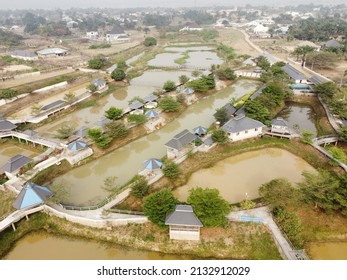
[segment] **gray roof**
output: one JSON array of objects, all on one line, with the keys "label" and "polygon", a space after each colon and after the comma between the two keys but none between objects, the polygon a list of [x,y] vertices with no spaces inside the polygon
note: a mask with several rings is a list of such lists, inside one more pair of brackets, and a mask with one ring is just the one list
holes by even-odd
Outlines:
[{"label": "gray roof", "polygon": [[15,56],[26,57],[32,58],[37,56],[34,52],[26,50],[14,50],[11,55]]},{"label": "gray roof", "polygon": [[11,173],[26,165],[26,164],[32,160],[32,159],[22,155],[19,154],[11,158],[7,161],[5,165],[2,166],[1,171],[3,172],[7,172]]},{"label": "gray roof", "polygon": [[37,52],[38,55],[46,55],[57,54],[55,55],[63,54],[68,52],[68,50],[60,48],[48,48],[38,51]]},{"label": "gray roof", "polygon": [[78,130],[77,129],[74,133],[74,135],[78,136],[83,137],[87,136],[87,131],[88,133],[89,128],[85,126],[80,127]]},{"label": "gray roof", "polygon": [[134,110],[142,108],[144,105],[144,104],[136,100],[136,101],[133,102],[129,104],[130,109]]},{"label": "gray roof", "polygon": [[104,116],[100,118],[95,124],[100,127],[103,128],[105,128],[106,124],[111,123],[109,122],[113,122],[112,121]]},{"label": "gray roof", "polygon": [[333,39],[334,40],[331,40],[327,41],[324,45],[325,48],[339,48],[343,45],[341,44],[337,41]]},{"label": "gray roof", "polygon": [[15,129],[17,126],[11,122],[7,120],[2,119],[1,121],[0,119],[0,131],[9,131]]},{"label": "gray roof", "polygon": [[193,210],[192,206],[188,205],[177,205],[175,211],[167,215],[165,223],[167,225],[176,225],[189,226],[193,226],[202,227],[203,225],[199,219],[196,216],[193,211]]},{"label": "gray roof", "polygon": [[254,100],[255,98],[262,94],[263,90],[264,89],[266,85],[265,84],[260,88],[253,94],[252,95],[250,98],[250,100]]},{"label": "gray roof", "polygon": [[34,135],[38,134],[38,132],[33,130],[26,130],[22,133],[27,135],[30,136],[36,136]]},{"label": "gray roof", "polygon": [[193,141],[196,137],[195,135],[186,129],[181,132],[173,137],[172,139],[165,144],[165,146],[178,150],[182,149],[184,147]]},{"label": "gray roof", "polygon": [[222,126],[222,129],[229,133],[235,133],[251,129],[259,128],[264,126],[264,124],[258,121],[245,116],[246,115],[240,115],[231,119],[226,123]]},{"label": "gray roof", "polygon": [[146,102],[149,102],[156,101],[158,98],[159,97],[153,94],[151,94],[147,96],[142,99]]},{"label": "gray roof", "polygon": [[107,32],[107,34],[125,34],[124,30],[119,26],[114,26],[111,31]]},{"label": "gray roof", "polygon": [[272,55],[265,51],[263,53],[257,57],[258,58],[262,56],[266,58],[270,64],[273,64],[277,62],[277,58],[276,60]]},{"label": "gray roof", "polygon": [[91,83],[95,86],[98,87],[106,85],[106,81],[102,79],[98,78],[96,79]]},{"label": "gray roof", "polygon": [[301,72],[289,64],[287,64],[281,68],[283,69],[283,70],[291,79],[296,80],[305,80],[307,79],[305,75]]},{"label": "gray roof", "polygon": [[256,63],[254,62],[253,58],[249,58],[247,59],[244,61],[243,60],[243,64],[248,65],[252,65]]},{"label": "gray roof", "polygon": [[48,104],[41,107],[41,110],[45,110],[43,111],[47,110],[57,107],[65,103],[65,101],[61,100],[57,100],[53,102]]},{"label": "gray roof", "polygon": [[310,78],[309,77],[309,81],[313,83],[314,85],[318,85],[322,83],[323,83],[325,82],[321,80],[318,76],[315,75],[313,76]]},{"label": "gray roof", "polygon": [[209,137],[204,140],[204,144],[208,146],[210,146],[214,143],[211,136]]},{"label": "gray roof", "polygon": [[273,125],[279,126],[283,126],[288,127],[288,125],[287,121],[286,121],[282,118],[278,117],[278,118],[272,120],[271,123]]},{"label": "gray roof", "polygon": [[[229,103],[225,104],[222,108],[221,106],[221,109],[226,109],[228,118],[230,118],[237,110],[234,106]],[[215,112],[214,117],[216,114]]]},{"label": "gray roof", "polygon": [[237,110],[235,114],[237,116],[246,115],[247,113],[244,106],[243,106]]}]

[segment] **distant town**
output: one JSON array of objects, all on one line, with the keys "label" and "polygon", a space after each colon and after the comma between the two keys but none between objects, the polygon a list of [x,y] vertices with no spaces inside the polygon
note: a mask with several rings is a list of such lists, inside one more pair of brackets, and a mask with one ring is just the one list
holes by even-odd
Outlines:
[{"label": "distant town", "polygon": [[[242,7],[170,8],[134,8],[128,9],[80,8],[45,10],[0,10],[0,255],[2,259],[123,259],[126,254],[129,259],[280,259],[294,260],[317,259],[347,259],[347,21],[347,5],[306,5],[279,7],[253,6],[248,4]],[[117,254],[110,253],[111,248],[117,248]]]}]

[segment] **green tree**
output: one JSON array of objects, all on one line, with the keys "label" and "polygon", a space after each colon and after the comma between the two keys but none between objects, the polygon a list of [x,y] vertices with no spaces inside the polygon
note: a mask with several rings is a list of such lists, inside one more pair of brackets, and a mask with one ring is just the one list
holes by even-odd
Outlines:
[{"label": "green tree", "polygon": [[225,226],[228,220],[227,220],[226,216],[231,210],[228,202],[221,197],[217,189],[205,189],[198,187],[190,190],[189,193],[190,193],[186,201],[193,206],[194,212],[203,224],[205,226]]},{"label": "green tree", "polygon": [[207,85],[208,89],[212,89],[215,88],[215,81],[214,76],[215,75],[211,74],[206,76],[204,75],[202,75],[200,80],[204,82]]},{"label": "green tree", "polygon": [[113,121],[111,122],[106,124],[106,131],[109,136],[113,138],[120,138],[125,137],[128,133],[129,132],[122,121]]},{"label": "green tree", "polygon": [[147,180],[145,179],[146,178],[142,176],[132,185],[130,193],[135,197],[141,199],[147,195],[149,190],[149,186]]},{"label": "green tree", "polygon": [[263,105],[256,99],[252,100],[250,100],[246,101],[245,105],[245,109],[247,113],[247,116],[253,119],[255,119],[267,125],[270,124],[270,113],[267,108]]},{"label": "green tree", "polygon": [[194,80],[187,82],[187,86],[193,89],[194,91],[203,93],[207,92],[209,88],[205,81],[200,79],[196,79],[198,80]]},{"label": "green tree", "polygon": [[217,109],[215,114],[214,115],[214,116],[216,120],[216,121],[220,122],[221,126],[222,125],[228,121],[229,119],[228,112],[227,114],[227,109],[222,107],[222,108]]},{"label": "green tree", "polygon": [[347,142],[347,125],[346,125],[342,127],[341,127],[339,131],[339,135],[340,139],[346,142]]},{"label": "green tree", "polygon": [[183,75],[179,76],[179,78],[180,84],[184,84],[188,82],[189,80],[189,79],[186,75]]},{"label": "green tree", "polygon": [[144,199],[144,203],[143,207],[144,213],[148,218],[152,222],[156,224],[161,227],[165,226],[165,220],[167,214],[173,212],[177,203],[177,201],[169,189],[166,188],[161,190],[150,195]]},{"label": "green tree", "polygon": [[128,122],[133,123],[137,124],[135,125],[140,125],[146,122],[147,122],[147,117],[145,115],[141,114],[142,115],[134,114],[129,114],[127,117]]},{"label": "green tree", "polygon": [[193,70],[195,71],[192,71],[192,76],[194,77],[198,77],[200,74],[201,73],[197,70]]},{"label": "green tree", "polygon": [[302,135],[300,139],[303,143],[308,144],[312,144],[313,142],[312,140],[314,136],[314,133],[311,131],[307,130],[303,130]]},{"label": "green tree", "polygon": [[88,64],[89,68],[96,69],[100,69],[104,66],[104,62],[105,62],[103,58],[99,57],[96,57],[88,61]]},{"label": "green tree", "polygon": [[157,40],[153,37],[146,37],[144,41],[144,45],[147,47],[157,45]]},{"label": "green tree", "polygon": [[88,87],[88,90],[89,88],[90,92],[95,93],[97,90],[97,86],[95,86],[92,82]]},{"label": "green tree", "polygon": [[75,132],[75,127],[71,125],[65,125],[61,126],[58,130],[57,128],[57,137],[60,139],[66,139],[70,137],[70,136],[73,135],[74,130]]},{"label": "green tree", "polygon": [[163,90],[168,91],[170,91],[176,88],[176,85],[174,81],[169,80],[165,82],[163,86]]},{"label": "green tree", "polygon": [[177,178],[180,172],[178,164],[171,160],[166,160],[162,169],[164,176],[165,176],[172,180],[173,179]]},{"label": "green tree", "polygon": [[259,58],[258,56],[257,62],[257,66],[265,70],[269,70],[270,68],[270,63],[264,56],[260,56]]},{"label": "green tree", "polygon": [[213,142],[217,143],[222,144],[226,143],[228,140],[228,136],[226,132],[222,129],[217,129],[213,131],[212,136],[212,138],[211,136]]},{"label": "green tree", "polygon": [[0,99],[10,99],[18,95],[19,94],[17,90],[13,89],[9,89],[11,88],[7,89],[2,89],[0,92]]},{"label": "green tree", "polygon": [[74,103],[77,99],[76,95],[73,92],[69,92],[65,94],[63,99],[64,99],[65,102],[69,104],[70,104]]},{"label": "green tree", "polygon": [[123,70],[124,71],[128,66],[124,60],[120,60],[117,64],[117,68]]},{"label": "green tree", "polygon": [[123,113],[123,109],[114,107],[115,106],[111,106],[108,110],[105,111],[105,117],[111,120],[116,120],[121,118]]},{"label": "green tree", "polygon": [[306,65],[310,65],[311,69],[315,68],[313,67],[320,68],[333,68],[338,60],[338,56],[334,53],[325,51],[321,51],[319,52],[312,52],[307,54],[306,57]]},{"label": "green tree", "polygon": [[309,53],[314,51],[315,49],[316,48],[306,45],[304,46],[300,46],[296,47],[294,51],[293,50],[292,55],[294,55],[298,58],[295,60],[299,60],[299,56],[301,59],[301,65],[304,66],[306,59],[306,55]]},{"label": "green tree", "polygon": [[125,79],[126,75],[124,71],[122,69],[116,68],[116,69],[112,71],[111,76],[115,81],[121,81]]},{"label": "green tree", "polygon": [[92,128],[94,129],[89,129],[87,133],[88,133],[89,138],[91,138],[95,143],[98,147],[103,148],[107,148],[112,140],[112,139],[109,135],[105,134],[103,134],[102,130],[99,128]]},{"label": "green tree", "polygon": [[323,83],[318,85],[315,87],[315,91],[323,97],[321,98],[327,98],[325,97],[332,98],[334,95],[338,90],[338,89],[337,85],[333,82],[326,82],[328,83]]},{"label": "green tree", "polygon": [[173,98],[174,97],[168,96],[160,99],[158,103],[159,103],[158,106],[165,112],[174,112],[179,111],[180,103]]},{"label": "green tree", "polygon": [[234,70],[233,70],[229,67],[226,68],[217,70],[216,74],[220,80],[235,80],[237,77]]}]

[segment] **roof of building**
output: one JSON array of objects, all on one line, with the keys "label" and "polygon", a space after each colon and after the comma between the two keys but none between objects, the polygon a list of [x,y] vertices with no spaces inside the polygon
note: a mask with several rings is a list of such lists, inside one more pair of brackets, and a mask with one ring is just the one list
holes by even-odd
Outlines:
[{"label": "roof of building", "polygon": [[107,34],[113,34],[111,35],[116,34],[125,34],[125,31],[119,26],[115,25],[112,29],[113,30],[108,31]]},{"label": "roof of building", "polygon": [[251,129],[259,128],[264,126],[264,124],[258,121],[245,116],[246,115],[240,115],[231,119],[226,123],[222,126],[222,129],[229,133],[235,133]]},{"label": "roof of building", "polygon": [[153,110],[148,110],[150,111],[145,112],[145,116],[149,119],[157,117],[159,114],[157,111]]},{"label": "roof of building", "polygon": [[48,48],[41,50],[37,51],[37,54],[40,55],[49,55],[54,54],[58,55],[59,54],[63,54],[68,52],[68,50],[60,48]]},{"label": "roof of building", "polygon": [[34,135],[38,134],[38,132],[33,130],[32,130],[28,129],[30,130],[26,130],[22,133],[27,135],[30,136],[36,136]]},{"label": "roof of building", "polygon": [[326,48],[339,48],[343,45],[337,41],[333,39],[328,41],[324,44],[325,49]]},{"label": "roof of building", "polygon": [[161,160],[154,158],[150,158],[152,159],[145,160],[143,164],[145,168],[146,169],[150,170],[159,169],[161,168],[163,164]]},{"label": "roof of building", "polygon": [[106,85],[106,81],[102,79],[98,78],[96,79],[91,83],[95,86],[98,87]]},{"label": "roof of building", "polygon": [[37,184],[31,182],[27,182],[24,186],[22,190],[21,190],[13,204],[13,208],[14,206],[18,210],[36,206],[39,205],[45,201],[45,200],[53,195],[52,191],[46,187],[37,185]]},{"label": "roof of building", "polygon": [[83,149],[87,147],[87,144],[85,142],[78,140],[72,142],[68,145],[68,149],[71,151],[78,151]]},{"label": "roof of building", "polygon": [[194,90],[192,88],[188,87],[184,88],[182,91],[182,93],[187,94],[193,94],[194,92]]},{"label": "roof of building", "polygon": [[176,225],[189,226],[193,226],[202,227],[203,225],[199,219],[196,216],[193,211],[193,210],[192,206],[188,205],[176,205],[176,207],[175,211],[167,215],[165,222],[166,225]]},{"label": "roof of building", "polygon": [[277,59],[272,56],[272,55],[265,51],[256,58],[258,58],[262,56],[266,58],[270,64],[273,64],[277,62]]},{"label": "roof of building", "polygon": [[271,122],[272,125],[279,126],[283,126],[288,127],[288,125],[287,121],[286,121],[282,118],[278,117],[278,118],[273,119]]},{"label": "roof of building", "polygon": [[133,110],[135,110],[143,107],[144,105],[143,103],[137,100],[133,101],[133,102],[129,104],[129,108]]},{"label": "roof of building", "polygon": [[151,94],[147,96],[142,99],[146,102],[152,102],[157,100],[158,98],[159,97],[153,94]]},{"label": "roof of building", "polygon": [[[237,110],[234,106],[229,103],[227,103],[222,107],[219,109],[226,109],[228,118],[230,118]],[[216,114],[215,112],[214,117]]]},{"label": "roof of building", "polygon": [[309,77],[309,81],[315,85],[319,85],[320,84],[325,82],[321,80],[318,76],[314,75],[310,78]]},{"label": "roof of building", "polygon": [[65,103],[65,101],[61,100],[57,100],[53,102],[48,104],[41,107],[42,108],[40,109],[45,111],[59,106]]},{"label": "roof of building", "polygon": [[11,55],[13,56],[17,56],[31,58],[37,57],[37,56],[34,52],[26,50],[14,50]]},{"label": "roof of building", "polygon": [[186,129],[176,135],[169,141],[165,144],[165,146],[178,150],[179,150],[184,147],[188,144],[192,142],[196,137],[195,135]]},{"label": "roof of building", "polygon": [[289,64],[287,64],[282,67],[283,70],[291,79],[296,80],[305,80],[307,79],[305,75],[301,72]]},{"label": "roof of building", "polygon": [[199,126],[193,129],[194,133],[200,135],[205,134],[207,133],[207,129],[205,127]]},{"label": "roof of building", "polygon": [[315,48],[319,48],[319,46],[314,43],[310,41],[305,40],[307,41],[302,41],[297,44],[297,46],[301,47],[304,46],[309,46]]},{"label": "roof of building", "polygon": [[0,131],[9,131],[15,129],[17,126],[11,122],[7,120],[3,119],[0,119]]},{"label": "roof of building", "polygon": [[207,137],[204,141],[204,144],[208,146],[210,146],[214,143],[211,136]]},{"label": "roof of building", "polygon": [[86,136],[89,129],[88,127],[84,126],[81,127],[77,130],[74,132],[74,135],[82,137],[85,137]]},{"label": "roof of building", "polygon": [[254,65],[255,63],[253,59],[254,58],[249,58],[244,61],[243,62],[244,65]]},{"label": "roof of building", "polygon": [[253,94],[252,95],[250,98],[250,100],[253,100],[257,97],[262,94],[263,90],[266,86],[265,84],[260,88]]},{"label": "roof of building", "polygon": [[1,168],[2,173],[3,172],[7,172],[11,173],[17,170],[25,165],[32,160],[32,159],[22,155],[19,154],[15,156],[10,158]]}]

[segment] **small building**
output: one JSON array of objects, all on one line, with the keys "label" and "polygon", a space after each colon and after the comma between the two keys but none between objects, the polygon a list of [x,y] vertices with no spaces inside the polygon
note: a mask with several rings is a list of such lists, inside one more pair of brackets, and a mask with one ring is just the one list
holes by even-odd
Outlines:
[{"label": "small building", "polygon": [[262,130],[264,126],[264,124],[258,121],[245,116],[246,115],[237,115],[239,116],[234,117],[224,124],[221,129],[222,129],[227,132],[228,136],[231,141],[237,141],[260,136],[262,135]]},{"label": "small building", "polygon": [[[234,106],[229,103],[226,104],[222,107],[219,109],[224,109],[226,110],[228,119],[230,119],[233,115],[234,117],[234,115],[237,110]],[[214,117],[216,114],[215,112]]]},{"label": "small building", "polygon": [[168,141],[165,145],[167,149],[167,156],[170,160],[171,159],[179,158],[187,154],[192,148],[192,144],[191,146],[192,141],[196,139],[196,135],[195,135],[186,129],[181,132],[173,137],[170,141]]},{"label": "small building", "polygon": [[188,205],[176,205],[175,211],[167,215],[165,222],[165,225],[169,225],[170,239],[179,240],[185,240],[200,241],[200,229],[203,225],[199,219],[194,214],[192,206]]},{"label": "small building", "polygon": [[271,123],[271,132],[273,133],[286,134],[290,134],[290,132],[287,121],[286,121],[282,118],[278,117],[278,118],[272,120]]},{"label": "small building", "polygon": [[67,55],[68,54],[68,50],[60,48],[45,48],[47,49],[42,49],[44,50],[37,51],[37,55],[42,58],[53,57],[62,57]]},{"label": "small building", "polygon": [[0,119],[0,132],[6,132],[14,130],[14,129],[18,127],[17,126],[11,122],[7,120],[3,119]]},{"label": "small building", "polygon": [[157,101],[158,97],[157,95],[151,94],[143,98],[144,102],[146,103],[150,102],[154,102]]},{"label": "small building", "polygon": [[243,60],[243,65],[248,66],[256,66],[256,65],[255,61],[251,58],[246,59],[244,62]]},{"label": "small building", "polygon": [[16,174],[19,170],[19,169],[23,167],[28,163],[32,161],[32,159],[22,155],[18,154],[18,155],[12,157],[2,166],[0,170],[1,174],[5,173],[8,176],[7,174]]},{"label": "small building", "polygon": [[20,59],[28,61],[31,61],[38,60],[38,57],[34,52],[26,50],[15,50],[11,53],[11,57],[13,58]]},{"label": "small building", "polygon": [[68,148],[67,146],[69,152],[72,153],[76,153],[88,147],[87,143],[84,143],[86,142],[79,140],[78,140],[71,142],[68,146]]},{"label": "small building", "polygon": [[127,42],[130,40],[128,35],[125,32],[120,26],[114,26],[112,30],[107,32],[106,35],[106,41],[111,42]]},{"label": "small building", "polygon": [[129,108],[132,110],[134,110],[143,109],[144,105],[142,102],[136,100],[129,104]]},{"label": "small building", "polygon": [[307,83],[307,79],[305,75],[301,72],[289,64],[287,64],[282,67],[283,70],[290,78],[295,84]]},{"label": "small building", "polygon": [[108,87],[106,81],[102,79],[98,78],[96,79],[91,83],[97,88],[97,92],[99,92],[99,93],[104,91],[107,90]]},{"label": "small building", "polygon": [[330,40],[325,43],[321,46],[321,49],[325,50],[323,49],[335,48],[337,49],[342,47],[343,45],[337,41],[333,39],[331,40]]},{"label": "small building", "polygon": [[187,22],[183,28],[179,30],[179,32],[188,31],[201,31],[204,29],[196,23],[188,22]]},{"label": "small building", "polygon": [[86,32],[86,38],[93,40],[98,39],[99,35],[97,31],[88,31],[90,32]]}]

